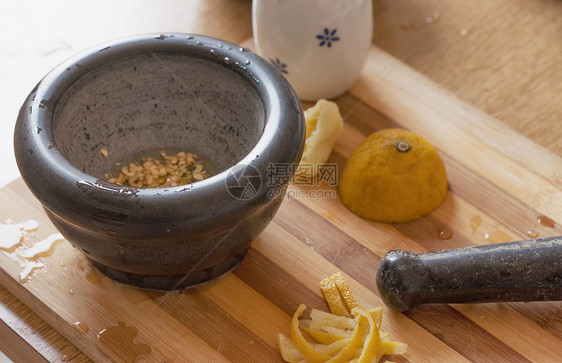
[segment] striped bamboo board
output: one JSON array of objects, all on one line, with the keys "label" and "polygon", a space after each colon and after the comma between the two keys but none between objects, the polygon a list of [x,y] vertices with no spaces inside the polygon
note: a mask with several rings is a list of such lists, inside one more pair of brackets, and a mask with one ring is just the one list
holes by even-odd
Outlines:
[{"label": "striped bamboo board", "polygon": [[[318,282],[336,271],[342,271],[360,304],[365,307],[382,306],[374,279],[381,257],[390,250],[399,248],[420,252],[530,238],[536,234],[541,237],[562,235],[562,160],[484,113],[460,101],[430,80],[374,46],[371,55],[360,79],[349,92],[336,100],[345,119],[344,131],[330,159],[342,169],[346,159],[365,137],[376,130],[389,127],[407,128],[425,137],[436,146],[446,164],[450,191],[444,204],[429,215],[413,222],[396,224],[370,222],[357,217],[341,204],[335,188],[325,184],[311,187],[293,185],[274,220],[256,240],[244,261],[232,272],[206,285],[175,293],[144,291],[115,283],[98,273],[84,257],[66,241],[58,242],[38,260],[45,266],[35,271],[29,279],[20,282],[22,267],[13,252],[0,251],[0,281],[8,290],[94,361],[127,361],[188,362],[281,362],[277,347],[277,333],[289,334],[290,318],[300,303],[327,311]],[[532,302],[440,305],[423,305],[401,314],[384,309],[383,327],[394,339],[408,344],[407,354],[389,357],[392,361],[433,362],[477,361],[482,362],[562,362],[562,302]],[[22,181],[18,180],[0,190],[0,221],[20,222],[34,219],[40,227],[22,243],[28,246],[57,232]],[[439,237],[444,229],[453,234],[447,240]]]}]

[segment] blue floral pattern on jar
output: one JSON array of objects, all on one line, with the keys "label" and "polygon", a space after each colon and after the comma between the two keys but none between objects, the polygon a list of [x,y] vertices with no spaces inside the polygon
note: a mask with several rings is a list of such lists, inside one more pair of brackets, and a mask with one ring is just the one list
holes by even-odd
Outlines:
[{"label": "blue floral pattern on jar", "polygon": [[327,28],[324,28],[323,34],[320,34],[315,37],[319,40],[320,40],[319,45],[321,48],[325,45],[329,48],[331,48],[333,43],[338,41],[341,39],[335,34],[337,33],[337,29],[333,29],[331,30]]},{"label": "blue floral pattern on jar", "polygon": [[280,72],[284,74],[289,74],[287,70],[287,64],[283,63],[279,58],[274,58],[276,59],[270,59],[270,61],[276,69]]}]

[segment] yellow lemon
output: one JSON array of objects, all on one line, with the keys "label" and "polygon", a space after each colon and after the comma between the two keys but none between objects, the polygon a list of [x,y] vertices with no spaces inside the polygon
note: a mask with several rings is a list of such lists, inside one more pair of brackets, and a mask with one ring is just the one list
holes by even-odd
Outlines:
[{"label": "yellow lemon", "polygon": [[435,148],[428,141],[412,132],[401,129],[383,129],[369,136],[353,153],[347,161],[339,182],[339,189],[343,203],[358,216],[368,219],[385,222],[405,222],[422,217],[441,205],[447,194],[448,186],[444,163]]}]

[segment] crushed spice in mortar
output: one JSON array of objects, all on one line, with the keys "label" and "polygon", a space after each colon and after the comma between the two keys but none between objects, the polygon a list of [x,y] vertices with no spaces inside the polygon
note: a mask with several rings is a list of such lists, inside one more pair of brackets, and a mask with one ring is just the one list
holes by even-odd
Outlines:
[{"label": "crushed spice in mortar", "polygon": [[182,151],[174,155],[169,155],[164,152],[160,154],[162,160],[157,159],[150,157],[143,158],[140,162],[129,163],[129,166],[123,166],[118,176],[113,178],[109,173],[104,174],[108,182],[121,185],[142,188],[147,188],[170,187],[193,183],[207,178],[211,175],[206,171],[204,166],[197,155],[191,153],[187,153]]}]

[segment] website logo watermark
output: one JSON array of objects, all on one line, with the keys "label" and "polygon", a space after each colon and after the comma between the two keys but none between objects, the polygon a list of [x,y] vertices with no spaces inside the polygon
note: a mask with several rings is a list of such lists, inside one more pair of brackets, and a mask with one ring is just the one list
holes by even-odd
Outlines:
[{"label": "website logo watermark", "polygon": [[226,188],[230,195],[236,199],[243,200],[248,200],[253,198],[260,192],[262,185],[262,179],[261,174],[257,168],[249,164],[245,164],[241,165],[237,165],[229,170],[226,182]]},{"label": "website logo watermark", "polygon": [[[254,198],[264,186],[268,190],[267,197],[271,199],[282,197],[288,199],[337,199],[337,193],[335,189],[338,184],[338,165],[333,163],[319,164],[272,163],[267,167],[266,175],[262,175],[255,167],[249,164],[236,166],[230,170],[226,182],[226,188],[231,196],[240,200],[248,200]],[[287,188],[290,184],[294,188]]]}]

